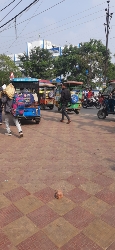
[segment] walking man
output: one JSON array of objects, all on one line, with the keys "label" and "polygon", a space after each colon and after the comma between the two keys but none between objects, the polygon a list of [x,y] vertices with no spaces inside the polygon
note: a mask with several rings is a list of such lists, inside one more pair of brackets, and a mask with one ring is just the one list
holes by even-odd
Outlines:
[{"label": "walking man", "polygon": [[60,122],[64,122],[64,117],[65,115],[68,120],[67,124],[69,124],[71,122],[70,118],[67,113],[66,108],[68,104],[68,102],[71,102],[71,96],[70,92],[66,87],[64,84],[62,84],[62,88],[60,101],[62,105],[62,120],[61,118]]}]

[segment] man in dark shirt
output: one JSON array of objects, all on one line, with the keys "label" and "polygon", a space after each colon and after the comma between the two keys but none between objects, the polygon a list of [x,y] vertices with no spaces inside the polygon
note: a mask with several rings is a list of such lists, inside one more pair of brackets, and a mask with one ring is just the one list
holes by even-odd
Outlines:
[{"label": "man in dark shirt", "polygon": [[62,120],[61,118],[60,122],[64,122],[64,116],[66,116],[68,120],[67,124],[69,124],[71,121],[67,113],[66,108],[68,104],[68,102],[71,102],[71,96],[70,92],[66,87],[66,86],[62,84],[62,88],[60,101],[62,105]]}]

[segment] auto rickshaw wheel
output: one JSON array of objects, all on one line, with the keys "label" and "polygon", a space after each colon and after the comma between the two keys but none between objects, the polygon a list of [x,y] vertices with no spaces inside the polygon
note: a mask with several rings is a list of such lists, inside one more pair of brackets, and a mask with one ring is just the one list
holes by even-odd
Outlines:
[{"label": "auto rickshaw wheel", "polygon": [[74,110],[75,114],[79,114],[79,110]]},{"label": "auto rickshaw wheel", "polygon": [[50,106],[49,107],[51,111],[54,107],[54,105]]},{"label": "auto rickshaw wheel", "polygon": [[43,104],[41,104],[41,109],[45,110],[46,108],[47,107]]},{"label": "auto rickshaw wheel", "polygon": [[105,119],[106,117],[106,112],[103,110],[99,110],[97,114],[98,118],[101,119]]},{"label": "auto rickshaw wheel", "polygon": [[36,124],[39,124],[40,122],[40,120],[35,120]]}]

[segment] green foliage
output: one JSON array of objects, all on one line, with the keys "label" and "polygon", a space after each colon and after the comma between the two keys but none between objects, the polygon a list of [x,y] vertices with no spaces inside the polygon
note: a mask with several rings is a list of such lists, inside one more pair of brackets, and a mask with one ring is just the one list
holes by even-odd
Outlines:
[{"label": "green foliage", "polygon": [[[108,57],[108,62],[107,75],[109,80],[115,78],[115,65],[111,63],[110,51],[108,49],[107,58],[106,55],[106,48],[100,40],[89,39],[91,41],[81,44],[80,48],[71,45],[69,46],[66,45],[63,50],[63,55],[53,58],[51,52],[46,49],[34,48],[31,52],[29,57],[25,54],[20,57],[21,61],[21,66],[24,72],[25,76],[35,77],[39,79],[52,79],[61,76],[65,77],[69,80],[83,81],[86,85],[87,84],[94,86],[96,82],[100,85],[104,78],[105,72],[105,62]],[[86,75],[86,69],[89,72]]]},{"label": "green foliage", "polygon": [[53,76],[53,66],[52,62],[53,62],[52,54],[46,49],[40,49],[39,47],[35,47],[31,52],[29,57],[25,54],[22,56],[20,56],[21,63],[21,67],[24,71],[25,76],[36,77],[34,78],[43,79],[51,79]]},{"label": "green foliage", "polygon": [[2,83],[9,84],[9,79],[11,72],[13,72],[15,77],[19,77],[21,76],[21,72],[17,66],[15,66],[15,63],[10,59],[11,58],[5,55],[6,54],[1,54],[0,57],[0,85],[4,84]]},{"label": "green foliage", "polygon": [[107,77],[108,75],[108,80],[112,80],[115,79],[115,64],[114,64],[110,62],[108,64],[108,70]]},{"label": "green foliage", "polygon": [[[99,39],[99,41],[92,39],[88,42],[84,42],[86,43],[81,44],[80,49],[75,46],[70,45],[69,47],[65,46],[62,56],[55,59],[54,64],[54,69],[57,77],[58,76],[62,75],[66,76],[69,72],[70,73],[67,77],[68,80],[71,80],[82,81],[87,84],[90,84],[95,85],[94,83],[96,78],[100,83],[104,77],[105,69],[106,52],[106,48],[102,43]],[[108,49],[108,76],[113,78],[114,74],[114,72],[112,69],[115,65],[111,64],[111,77],[110,75],[109,71],[110,69],[109,67],[111,58],[110,56],[110,52]],[[86,69],[88,72],[87,76],[86,74]]]}]

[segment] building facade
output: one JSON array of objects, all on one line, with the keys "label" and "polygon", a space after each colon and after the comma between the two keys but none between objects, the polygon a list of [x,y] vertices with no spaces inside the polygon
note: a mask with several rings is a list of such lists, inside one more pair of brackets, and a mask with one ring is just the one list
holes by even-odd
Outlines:
[{"label": "building facade", "polygon": [[[34,49],[36,47],[40,47],[42,50],[42,48],[44,49],[48,49],[50,52],[51,50],[51,52],[53,56],[54,57],[62,55],[62,52],[64,47],[55,46],[57,45],[51,43],[51,41],[48,41],[43,39],[43,40],[34,41],[30,43],[31,42],[27,42],[26,45],[25,52],[27,56],[29,56],[32,49]],[[16,66],[19,66],[20,65],[20,61],[19,56],[23,56],[23,53],[17,53],[19,54],[14,54],[8,55],[11,59],[12,60],[15,62]]]}]

